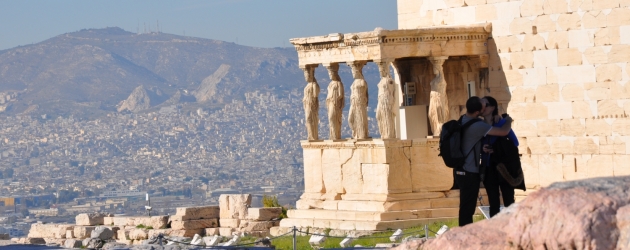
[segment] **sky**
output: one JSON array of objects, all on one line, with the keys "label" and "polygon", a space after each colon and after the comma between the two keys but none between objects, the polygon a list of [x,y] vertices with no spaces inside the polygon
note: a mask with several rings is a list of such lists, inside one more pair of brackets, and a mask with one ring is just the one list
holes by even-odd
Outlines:
[{"label": "sky", "polygon": [[0,50],[37,43],[61,34],[92,28],[119,27],[131,32],[156,31],[167,33],[227,41],[247,46],[262,47],[290,47],[289,38],[353,32],[370,31],[378,27],[385,29],[397,29],[396,0],[390,0],[245,0],[165,1],[161,0],[143,1],[119,0],[97,0],[93,1],[77,0],[56,1],[34,0],[0,0]]}]

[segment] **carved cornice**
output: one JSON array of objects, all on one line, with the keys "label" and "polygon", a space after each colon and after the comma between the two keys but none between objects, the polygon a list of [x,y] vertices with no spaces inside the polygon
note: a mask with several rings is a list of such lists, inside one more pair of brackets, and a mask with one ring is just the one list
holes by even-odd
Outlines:
[{"label": "carved cornice", "polygon": [[321,141],[311,141],[305,140],[300,142],[303,149],[368,149],[383,148],[381,149],[389,148],[412,147],[434,147],[439,145],[439,139],[417,139],[411,140],[389,139],[379,139],[357,140],[347,139],[349,140]]},{"label": "carved cornice", "polygon": [[330,42],[328,43],[314,44],[298,45],[294,45],[297,51],[301,51],[318,50],[328,49],[341,47],[346,46],[343,42]]},{"label": "carved cornice", "polygon": [[405,30],[377,30],[368,32],[341,34],[337,33],[324,36],[320,36],[290,39],[290,41],[295,47],[297,51],[312,51],[346,47],[370,45],[405,44],[414,43],[423,43],[441,41],[473,41],[486,40],[490,37],[491,31],[491,24],[477,24],[479,25],[459,26],[433,27],[429,28]]}]

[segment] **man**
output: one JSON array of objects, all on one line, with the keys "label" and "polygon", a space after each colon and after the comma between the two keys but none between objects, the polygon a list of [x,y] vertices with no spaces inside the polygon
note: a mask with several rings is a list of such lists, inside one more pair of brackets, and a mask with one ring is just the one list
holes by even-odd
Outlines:
[{"label": "man", "polygon": [[[459,222],[459,226],[463,226],[473,222],[472,217],[475,211],[476,207],[480,184],[480,155],[482,151],[481,144],[481,139],[487,135],[500,136],[504,136],[508,134],[511,129],[512,119],[508,115],[505,119],[507,122],[501,127],[495,127],[483,122],[476,122],[469,126],[463,133],[461,145],[462,151],[466,153],[470,152],[467,157],[463,167],[455,170],[455,182],[459,186],[460,192]],[[484,105],[479,97],[473,96],[468,99],[466,103],[467,112],[462,118],[462,125],[473,119],[477,119],[483,112]]]}]

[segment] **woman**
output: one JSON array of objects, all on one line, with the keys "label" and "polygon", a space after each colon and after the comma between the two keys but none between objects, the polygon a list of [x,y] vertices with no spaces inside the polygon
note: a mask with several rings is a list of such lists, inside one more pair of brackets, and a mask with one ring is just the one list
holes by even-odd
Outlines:
[{"label": "woman", "polygon": [[[490,205],[490,215],[491,217],[500,212],[500,194],[503,199],[504,206],[507,207],[515,202],[514,195],[514,188],[525,189],[523,177],[518,150],[518,141],[512,130],[508,135],[503,137],[489,136],[484,138],[484,144],[482,160],[482,164],[485,168],[485,175],[483,181],[487,194]],[[501,126],[503,121],[501,116],[498,113],[498,103],[493,97],[487,96],[482,98],[482,102],[486,105],[482,115],[485,122],[493,126]]]}]

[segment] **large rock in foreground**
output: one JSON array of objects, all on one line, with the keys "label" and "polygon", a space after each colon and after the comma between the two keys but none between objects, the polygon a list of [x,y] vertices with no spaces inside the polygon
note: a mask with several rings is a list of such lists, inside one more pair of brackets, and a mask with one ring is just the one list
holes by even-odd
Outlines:
[{"label": "large rock in foreground", "polygon": [[451,230],[436,239],[425,242],[419,245],[403,244],[395,249],[630,249],[630,176],[616,177],[597,178],[575,181],[555,183],[537,192],[531,194],[524,200],[504,210],[494,218]]}]

